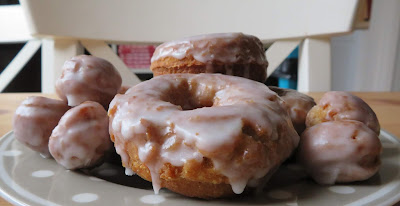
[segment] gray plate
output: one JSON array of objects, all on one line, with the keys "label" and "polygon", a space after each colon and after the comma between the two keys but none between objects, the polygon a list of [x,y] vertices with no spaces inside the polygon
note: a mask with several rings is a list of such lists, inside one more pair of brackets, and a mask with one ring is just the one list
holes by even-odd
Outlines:
[{"label": "gray plate", "polygon": [[331,186],[322,186],[318,185],[304,175],[303,170],[297,165],[289,163],[282,166],[272,178],[267,188],[258,195],[243,195],[230,199],[221,199],[208,201],[184,197],[162,189],[159,195],[154,195],[151,184],[136,176],[129,177],[124,175],[123,167],[110,163],[106,163],[95,169],[84,171],[73,171],[65,170],[52,159],[46,159],[22,145],[14,139],[12,131],[0,139],[0,195],[7,200],[17,205],[95,205],[99,206],[120,205],[164,205],[168,206],[189,205],[193,206],[200,205],[285,205],[289,206],[304,205],[391,205],[400,200],[400,144],[397,138],[385,131],[381,131],[380,137],[384,147],[382,155],[382,166],[378,174],[366,181],[350,184],[343,184]]}]

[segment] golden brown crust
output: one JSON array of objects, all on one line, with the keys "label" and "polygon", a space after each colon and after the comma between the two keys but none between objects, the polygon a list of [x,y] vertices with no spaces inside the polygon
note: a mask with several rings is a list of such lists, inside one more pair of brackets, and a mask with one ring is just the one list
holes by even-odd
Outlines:
[{"label": "golden brown crust", "polygon": [[328,121],[324,118],[322,117],[325,117],[327,113],[325,109],[327,108],[323,108],[316,106],[314,106],[308,113],[306,119],[306,125],[307,127],[311,127],[317,124]]},{"label": "golden brown crust", "polygon": [[[196,60],[191,56],[184,57],[183,59],[177,59],[172,57],[166,56],[168,57],[161,58],[156,61],[152,62],[151,66],[150,68],[155,76],[167,74],[184,73],[190,73],[194,74],[203,73],[217,73],[226,74],[230,75],[243,77],[257,81],[264,82],[266,78],[266,66],[254,63],[253,64],[235,63],[224,63],[220,62],[204,63]],[[212,71],[207,71],[209,67],[213,67]]]},{"label": "golden brown crust", "polygon": [[234,194],[230,185],[228,184],[215,184],[203,182],[198,182],[192,181],[182,178],[172,180],[168,181],[163,181],[163,186],[164,186],[170,190],[183,195],[190,197],[196,197],[204,199],[227,197],[234,195]]},{"label": "golden brown crust", "polygon": [[[164,164],[159,173],[161,181],[161,186],[170,189],[170,190],[183,195],[191,197],[196,197],[206,199],[230,196],[234,194],[230,185],[226,177],[215,171],[212,162],[207,158],[205,158],[201,163],[194,161],[190,161],[181,167],[174,166],[169,163]],[[129,166],[139,176],[148,181],[152,181],[150,171],[147,166],[140,161],[137,148],[132,142],[128,142],[128,143]],[[111,140],[115,141],[114,136],[112,136]]]}]

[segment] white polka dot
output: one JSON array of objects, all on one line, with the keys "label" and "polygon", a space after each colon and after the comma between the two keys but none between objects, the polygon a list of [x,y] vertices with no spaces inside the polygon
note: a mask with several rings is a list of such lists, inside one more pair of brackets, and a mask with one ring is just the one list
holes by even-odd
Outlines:
[{"label": "white polka dot", "polygon": [[111,169],[110,168],[106,169],[103,169],[98,171],[98,174],[102,176],[113,176],[117,174],[117,171],[115,169]]},{"label": "white polka dot", "polygon": [[40,178],[44,178],[49,177],[54,175],[54,172],[49,170],[40,170],[33,172],[31,175],[34,177]]},{"label": "white polka dot", "polygon": [[355,192],[355,189],[351,187],[347,186],[333,186],[329,187],[329,190],[335,193],[342,194],[350,194]]},{"label": "white polka dot", "polygon": [[81,203],[85,203],[92,202],[98,199],[98,195],[97,194],[89,193],[83,193],[75,195],[72,198],[73,201],[76,202]]},{"label": "white polka dot", "polygon": [[163,196],[159,195],[147,195],[142,197],[141,196],[140,201],[146,204],[157,204],[161,203],[165,201],[165,198]]},{"label": "white polka dot", "polygon": [[88,178],[93,181],[97,181],[100,182],[105,180],[95,177],[92,176]]},{"label": "white polka dot", "polygon": [[13,156],[18,156],[22,154],[22,152],[18,150],[8,150],[6,151],[5,151],[1,154],[4,156],[8,156],[13,157],[11,156],[15,157]]},{"label": "white polka dot", "polygon": [[268,192],[268,195],[270,198],[283,200],[285,199],[289,199],[293,196],[292,193],[282,190],[275,190]]}]

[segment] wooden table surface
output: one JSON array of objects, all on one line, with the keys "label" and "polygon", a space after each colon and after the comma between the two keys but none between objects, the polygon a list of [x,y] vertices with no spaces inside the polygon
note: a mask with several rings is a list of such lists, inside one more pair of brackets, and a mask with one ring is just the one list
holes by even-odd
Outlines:
[{"label": "wooden table surface", "polygon": [[[381,125],[381,128],[384,129],[398,137],[400,137],[400,121],[396,118],[400,118],[400,92],[357,92],[353,94],[358,96],[368,103],[377,115]],[[14,113],[20,102],[28,96],[37,95],[56,98],[56,96],[47,94],[47,95],[36,93],[2,93],[0,96],[0,136],[2,136],[8,132],[12,130],[12,117]],[[323,93],[309,93],[310,96],[314,97],[317,102]],[[11,205],[11,204],[1,198],[0,199],[0,206]]]}]

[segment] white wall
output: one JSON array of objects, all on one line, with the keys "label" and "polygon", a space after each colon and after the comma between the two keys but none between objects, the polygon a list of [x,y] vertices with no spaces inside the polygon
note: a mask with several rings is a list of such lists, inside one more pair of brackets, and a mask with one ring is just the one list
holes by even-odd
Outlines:
[{"label": "white wall", "polygon": [[400,91],[400,32],[399,30],[398,35],[397,50],[397,54],[396,61],[394,67],[394,72],[392,84],[392,91]]},{"label": "white wall", "polygon": [[373,0],[372,11],[369,30],[358,30],[349,35],[332,38],[332,90],[358,91],[387,91],[400,90],[400,24],[400,0]]}]

